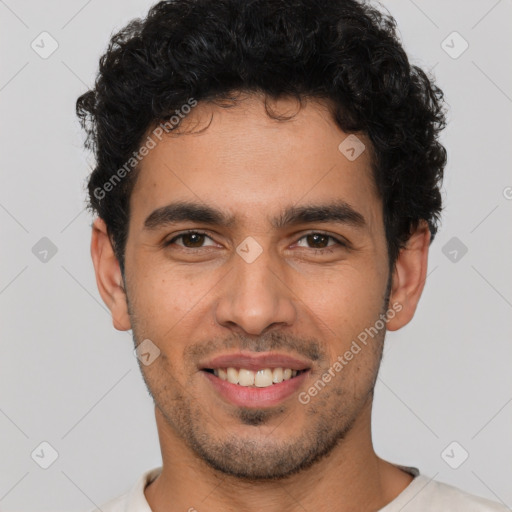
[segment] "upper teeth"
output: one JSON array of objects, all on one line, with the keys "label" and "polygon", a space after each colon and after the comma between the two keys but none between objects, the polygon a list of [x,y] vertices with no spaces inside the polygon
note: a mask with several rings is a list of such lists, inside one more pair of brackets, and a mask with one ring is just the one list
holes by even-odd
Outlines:
[{"label": "upper teeth", "polygon": [[248,386],[265,387],[282,382],[283,380],[287,380],[297,375],[297,370],[293,370],[288,368],[260,369],[255,372],[247,369],[238,369],[231,367],[226,369],[222,368],[214,369],[214,375],[233,384],[236,384],[247,387]]}]

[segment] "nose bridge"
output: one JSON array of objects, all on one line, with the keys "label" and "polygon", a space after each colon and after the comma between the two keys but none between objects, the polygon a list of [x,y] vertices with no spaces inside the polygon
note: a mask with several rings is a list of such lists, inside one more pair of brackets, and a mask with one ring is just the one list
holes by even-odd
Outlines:
[{"label": "nose bridge", "polygon": [[286,286],[284,282],[285,277],[279,270],[280,266],[275,254],[268,247],[264,249],[252,239],[241,243],[232,259],[233,270],[230,274],[229,282],[225,283],[221,296],[217,305],[216,317],[219,324],[226,326],[235,324],[250,334],[260,334],[272,324],[284,324],[289,325],[294,322],[295,312],[290,290]]},{"label": "nose bridge", "polygon": [[260,292],[268,293],[268,298],[276,299],[275,295],[272,288],[276,288],[274,282],[278,278],[274,275],[279,272],[270,268],[276,267],[275,261],[272,267],[272,256],[267,248],[254,261],[246,260],[242,257],[239,257],[235,264],[235,272],[236,286],[238,289],[238,295],[253,295]]}]

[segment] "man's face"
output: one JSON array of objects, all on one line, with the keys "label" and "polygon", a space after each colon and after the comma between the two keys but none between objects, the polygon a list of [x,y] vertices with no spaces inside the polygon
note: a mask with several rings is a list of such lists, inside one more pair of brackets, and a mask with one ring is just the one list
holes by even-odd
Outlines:
[{"label": "man's face", "polygon": [[[216,469],[244,478],[280,478],[309,466],[331,450],[343,436],[354,435],[359,425],[368,420],[373,389],[382,352],[383,328],[348,361],[344,356],[360,333],[375,325],[388,306],[384,299],[389,275],[381,202],[373,182],[368,149],[352,162],[337,148],[347,135],[337,127],[321,104],[309,102],[291,120],[277,121],[267,116],[261,98],[252,95],[230,109],[199,103],[183,122],[182,127],[197,132],[166,137],[145,157],[130,202],[130,224],[125,256],[126,290],[133,333],[137,344],[148,338],[161,352],[150,365],[140,367],[168,434]],[[233,220],[228,225],[184,218],[173,221],[162,211],[145,222],[154,211],[179,202],[215,209]],[[324,220],[283,214],[293,208],[330,206],[343,203],[357,213]],[[236,369],[268,370],[255,377],[260,386],[245,387],[221,379],[228,365]],[[288,114],[298,111],[293,100],[281,100],[273,105],[274,112]],[[300,370],[295,377],[269,386],[268,378],[280,380],[278,367]],[[307,392],[330,369],[334,376],[313,395]],[[345,360],[340,371],[332,370],[339,357]],[[250,371],[231,374],[250,381]],[[278,359],[275,355],[294,358],[294,362]],[[213,359],[233,355],[235,361]],[[264,361],[256,358],[269,355]]]}]

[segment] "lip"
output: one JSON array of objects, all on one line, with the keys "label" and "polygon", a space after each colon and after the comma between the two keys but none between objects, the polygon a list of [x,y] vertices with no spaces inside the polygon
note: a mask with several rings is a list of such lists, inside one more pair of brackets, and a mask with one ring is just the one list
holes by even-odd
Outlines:
[{"label": "lip", "polygon": [[270,386],[262,388],[252,387],[246,387],[231,383],[223,380],[211,373],[204,371],[199,372],[206,378],[223,400],[232,405],[249,408],[263,408],[276,406],[294,394],[304,383],[309,371],[305,371],[292,378]]},{"label": "lip", "polygon": [[267,368],[289,368],[293,370],[309,370],[311,366],[308,362],[299,359],[285,354],[273,353],[269,352],[256,354],[253,352],[239,352],[237,353],[220,355],[199,365],[199,369],[203,370],[208,369],[228,368],[230,367],[239,369],[242,368],[254,371]]}]

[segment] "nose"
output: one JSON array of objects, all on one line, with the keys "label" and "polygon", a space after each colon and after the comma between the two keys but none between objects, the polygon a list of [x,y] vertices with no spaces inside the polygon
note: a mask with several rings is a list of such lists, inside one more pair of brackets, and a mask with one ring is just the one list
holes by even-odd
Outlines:
[{"label": "nose", "polygon": [[259,335],[278,326],[290,326],[295,322],[296,314],[296,308],[293,300],[294,294],[286,282],[286,271],[270,250],[265,249],[256,260],[249,263],[237,254],[233,254],[232,270],[223,282],[223,287],[216,308],[216,320],[220,325],[234,329],[242,329],[246,334]]}]

